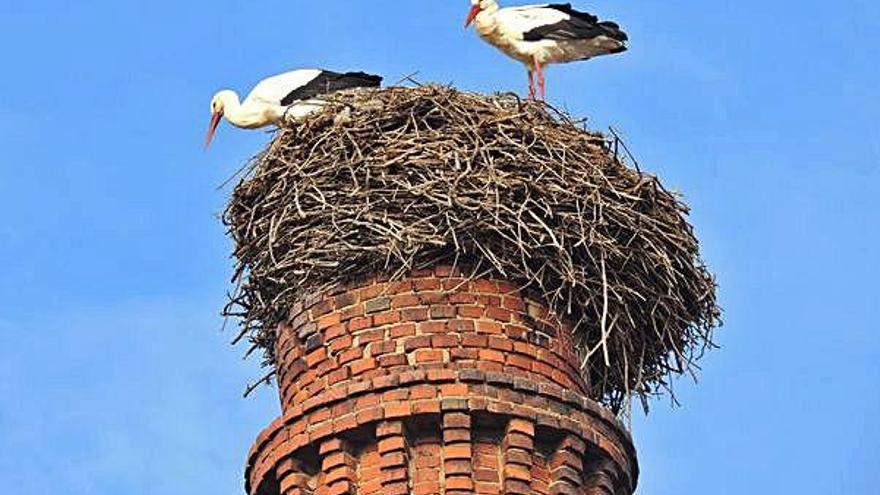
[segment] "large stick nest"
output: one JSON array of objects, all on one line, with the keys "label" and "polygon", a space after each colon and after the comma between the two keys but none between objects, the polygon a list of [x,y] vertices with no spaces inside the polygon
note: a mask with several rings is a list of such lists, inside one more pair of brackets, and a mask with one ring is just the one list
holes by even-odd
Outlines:
[{"label": "large stick nest", "polygon": [[696,362],[711,345],[712,330],[720,323],[713,278],[699,257],[698,242],[686,218],[688,208],[652,176],[626,166],[616,153],[618,143],[579,128],[572,120],[546,106],[506,96],[483,96],[435,86],[340,92],[323,112],[281,130],[263,153],[255,158],[248,176],[236,187],[224,218],[236,245],[238,289],[225,313],[241,318],[241,335],[272,364],[275,329],[296,299],[332,285],[378,274],[401,277],[411,270],[444,264],[466,267],[477,276],[496,277],[515,282],[541,295],[551,308],[574,326],[584,372],[596,398],[616,411],[634,393],[644,398],[669,389],[671,376],[696,370]]}]

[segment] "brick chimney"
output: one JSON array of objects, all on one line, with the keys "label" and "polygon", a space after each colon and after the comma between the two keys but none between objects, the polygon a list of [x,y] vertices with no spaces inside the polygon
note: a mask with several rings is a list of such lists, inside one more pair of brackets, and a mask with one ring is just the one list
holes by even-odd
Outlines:
[{"label": "brick chimney", "polygon": [[373,280],[314,295],[291,309],[289,321],[279,327],[276,348],[278,385],[283,414],[259,435],[248,457],[245,484],[249,495],[380,495],[549,494],[630,495],[635,489],[638,472],[636,454],[629,435],[612,414],[588,398],[588,385],[584,382],[571,338],[572,329],[552,316],[544,305],[507,282],[487,279],[469,280],[448,267],[418,272],[401,281]]}]

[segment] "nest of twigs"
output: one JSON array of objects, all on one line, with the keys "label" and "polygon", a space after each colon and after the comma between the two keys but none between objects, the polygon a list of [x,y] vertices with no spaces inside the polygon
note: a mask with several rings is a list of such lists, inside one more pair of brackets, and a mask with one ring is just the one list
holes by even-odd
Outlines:
[{"label": "nest of twigs", "polygon": [[379,274],[401,277],[411,270],[446,264],[467,267],[475,276],[502,278],[539,294],[558,315],[573,324],[585,375],[597,400],[616,410],[634,393],[643,398],[670,389],[670,376],[694,371],[719,322],[714,279],[699,257],[698,242],[687,220],[688,207],[654,177],[627,166],[618,153],[618,142],[585,130],[567,116],[539,103],[525,102],[511,96],[486,96],[435,86],[342,92],[319,114],[279,131],[267,149],[255,158],[246,177],[237,186],[224,218],[236,245],[238,289],[225,312],[241,318],[241,335],[272,364],[276,324],[284,320],[295,299],[333,285]]}]

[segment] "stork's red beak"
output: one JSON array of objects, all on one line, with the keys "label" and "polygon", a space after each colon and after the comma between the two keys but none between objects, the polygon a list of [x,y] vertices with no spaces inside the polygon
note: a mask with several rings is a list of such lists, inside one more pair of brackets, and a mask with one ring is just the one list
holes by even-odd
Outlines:
[{"label": "stork's red beak", "polygon": [[211,121],[207,133],[205,144],[205,148],[207,149],[211,143],[212,140],[218,126],[219,126],[223,113],[221,112],[215,112],[212,116]]},{"label": "stork's red beak", "polygon": [[481,11],[480,5],[473,5],[470,10],[465,23],[465,29],[473,22],[476,17]]}]

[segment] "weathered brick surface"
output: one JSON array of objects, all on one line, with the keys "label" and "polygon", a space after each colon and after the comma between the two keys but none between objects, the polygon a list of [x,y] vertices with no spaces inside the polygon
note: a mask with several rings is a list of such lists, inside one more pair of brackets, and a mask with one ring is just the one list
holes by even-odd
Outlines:
[{"label": "weathered brick surface", "polygon": [[246,486],[251,495],[358,495],[573,494],[630,494],[634,489],[638,468],[630,438],[610,413],[586,398],[588,386],[581,377],[569,327],[559,322],[542,306],[503,280],[467,280],[453,269],[424,270],[403,281],[374,280],[306,298],[291,309],[289,321],[279,327],[276,350],[279,391],[284,414],[259,435],[248,458]]}]

